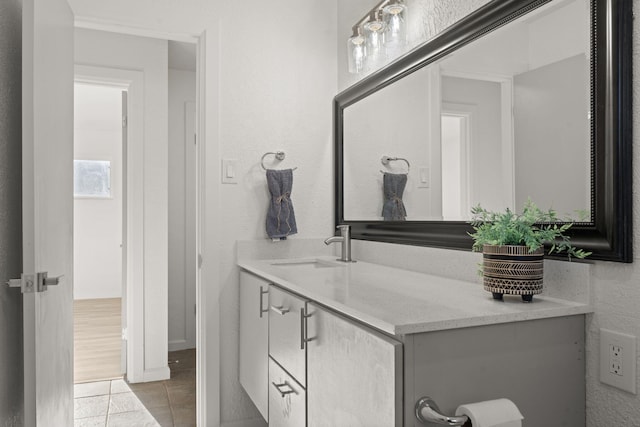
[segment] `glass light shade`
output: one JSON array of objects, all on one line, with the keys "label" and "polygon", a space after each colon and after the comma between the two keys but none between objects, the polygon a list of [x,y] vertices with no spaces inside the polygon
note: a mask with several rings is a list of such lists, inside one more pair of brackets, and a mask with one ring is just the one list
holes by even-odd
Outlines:
[{"label": "glass light shade", "polygon": [[396,3],[384,7],[382,11],[382,17],[385,27],[385,31],[384,38],[386,54],[391,58],[398,56],[404,52],[404,49],[407,43],[407,9],[404,4]]},{"label": "glass light shade", "polygon": [[366,49],[365,40],[363,36],[359,34],[351,36],[347,41],[348,65],[349,73],[359,73],[363,71],[365,63],[366,55]]},{"label": "glass light shade", "polygon": [[369,69],[373,69],[377,68],[383,64],[385,58],[384,41],[385,25],[381,20],[375,19],[364,24],[364,35],[366,43],[367,67]]}]

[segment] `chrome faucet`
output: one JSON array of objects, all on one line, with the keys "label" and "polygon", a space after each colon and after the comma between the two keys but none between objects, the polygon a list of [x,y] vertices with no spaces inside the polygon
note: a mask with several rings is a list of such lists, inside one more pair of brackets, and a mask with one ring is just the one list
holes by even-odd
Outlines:
[{"label": "chrome faucet", "polygon": [[323,242],[327,245],[332,243],[341,242],[341,257],[337,260],[344,262],[355,262],[351,257],[351,250],[350,225],[338,225],[336,228],[340,230],[340,236],[333,236],[328,238]]}]

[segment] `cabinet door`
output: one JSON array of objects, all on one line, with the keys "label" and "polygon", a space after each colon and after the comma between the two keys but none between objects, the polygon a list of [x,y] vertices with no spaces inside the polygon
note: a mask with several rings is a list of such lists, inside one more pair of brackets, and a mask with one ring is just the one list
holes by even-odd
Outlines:
[{"label": "cabinet door", "polygon": [[269,283],[244,271],[240,272],[240,342],[239,365],[239,378],[241,384],[260,412],[264,419],[268,420],[268,382],[269,378],[268,369],[268,294]]},{"label": "cabinet door", "polygon": [[305,305],[305,301],[299,297],[273,286],[270,288],[269,335],[269,355],[304,387],[306,386],[305,352],[304,341],[304,321],[303,312]]},{"label": "cabinet door", "polygon": [[308,316],[307,323],[307,406],[308,426],[327,426],[376,427],[402,426],[402,343],[310,303],[306,305]]},{"label": "cabinet door", "polygon": [[304,427],[306,424],[306,415],[305,406],[306,394],[304,388],[299,384],[276,363],[269,357],[269,419],[268,421],[269,427]]}]

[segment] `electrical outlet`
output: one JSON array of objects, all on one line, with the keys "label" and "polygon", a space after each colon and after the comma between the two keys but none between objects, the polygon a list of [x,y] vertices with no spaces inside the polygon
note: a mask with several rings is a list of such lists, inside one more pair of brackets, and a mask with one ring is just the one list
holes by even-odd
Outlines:
[{"label": "electrical outlet", "polygon": [[610,344],[609,347],[609,372],[619,376],[624,376],[623,369],[623,349],[620,345]]},{"label": "electrical outlet", "polygon": [[621,357],[622,351],[622,347],[618,345],[611,344],[610,347],[610,356],[612,359],[616,359]]},{"label": "electrical outlet", "polygon": [[629,335],[604,329],[600,329],[600,381],[631,393],[636,394],[636,337]]},{"label": "electrical outlet", "polygon": [[609,363],[609,372],[619,376],[624,376],[623,371],[622,364],[621,360],[611,360]]}]

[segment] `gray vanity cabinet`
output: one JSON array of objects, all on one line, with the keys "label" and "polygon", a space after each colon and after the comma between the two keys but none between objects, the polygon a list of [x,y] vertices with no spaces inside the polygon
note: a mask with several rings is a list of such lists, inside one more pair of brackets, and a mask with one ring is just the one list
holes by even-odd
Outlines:
[{"label": "gray vanity cabinet", "polygon": [[379,427],[402,426],[402,402],[403,348],[402,343],[320,307],[312,303],[307,303],[307,412],[308,426],[346,426]]},{"label": "gray vanity cabinet", "polygon": [[443,413],[453,415],[460,404],[507,397],[515,403],[524,417],[522,427],[585,427],[585,336],[583,315],[567,316],[435,331],[408,335],[403,338],[405,355],[404,391],[405,401],[405,427],[424,427],[415,417],[415,402],[424,396],[432,397],[438,404]]},{"label": "gray vanity cabinet", "polygon": [[269,382],[268,363],[268,297],[269,283],[265,280],[244,271],[240,271],[240,324],[239,381],[266,421],[268,417],[268,386]]}]

